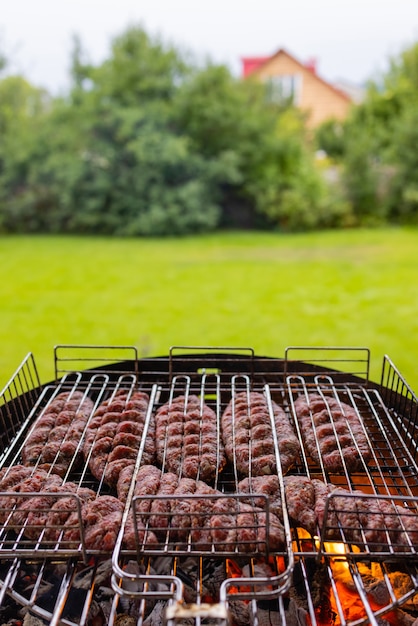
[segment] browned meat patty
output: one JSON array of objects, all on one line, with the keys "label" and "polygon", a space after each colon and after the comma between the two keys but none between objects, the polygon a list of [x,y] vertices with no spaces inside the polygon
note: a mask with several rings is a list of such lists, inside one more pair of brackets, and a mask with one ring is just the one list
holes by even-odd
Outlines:
[{"label": "browned meat patty", "polygon": [[[104,495],[99,496],[94,499],[87,498],[82,506],[82,520],[84,535],[84,544],[87,551],[111,552],[114,549],[117,537],[121,527],[124,505],[116,498],[112,496]],[[79,517],[76,511],[71,511],[63,525],[63,532],[59,535],[60,541],[67,549],[77,549],[81,542]]]},{"label": "browned meat patty", "polygon": [[[76,494],[82,502],[96,498],[96,493],[90,489],[83,488],[73,482],[63,483],[62,478],[54,474],[50,474],[44,470],[31,468],[19,465],[8,468],[4,468],[0,474],[0,491],[6,491],[9,495],[4,495],[0,500],[2,523],[7,523],[7,528],[13,528],[18,534],[22,531],[25,537],[50,541],[57,541],[70,513],[76,510],[76,499],[69,494]],[[76,524],[79,533],[80,522],[77,515]],[[28,495],[35,491],[37,495]]]},{"label": "browned meat patty", "polygon": [[[138,391],[131,394],[127,391],[121,390],[111,398],[102,402],[96,410],[88,426],[83,447],[84,458],[87,463],[94,477],[99,481],[103,479],[106,484],[115,487],[120,473],[124,467],[135,464],[140,448],[149,401],[148,395]],[[142,457],[142,464],[152,463],[155,455],[154,422],[151,418]]]},{"label": "browned meat patty", "polygon": [[[284,476],[284,485],[286,500],[286,504],[288,515],[291,522],[313,534],[314,534],[317,528],[317,521],[314,509],[315,507],[315,493],[312,481],[307,477],[296,475]],[[277,475],[244,478],[238,485],[238,492],[245,494],[256,494],[245,502],[247,502],[261,509],[265,508],[266,503],[265,499],[261,497],[257,497],[258,494],[267,496],[269,503],[269,511],[281,520],[283,520],[283,504],[281,498],[279,479]]]},{"label": "browned meat patty", "polygon": [[130,512],[124,527],[123,540],[123,547],[128,550],[135,551],[138,549],[143,549],[144,547],[157,546],[159,543],[157,537],[151,530],[147,529],[141,519],[136,518],[136,526],[135,524],[132,512]]},{"label": "browned meat patty", "polygon": [[[84,544],[87,551],[111,552],[114,548],[121,527],[124,505],[117,498],[108,495],[104,495],[91,499],[87,498],[82,507],[82,520],[84,535]],[[72,511],[68,516],[63,526],[64,532],[60,536],[60,540],[68,549],[77,549],[81,541],[79,517],[76,511]]]},{"label": "browned meat patty", "polygon": [[[410,552],[412,546],[417,551],[418,541],[418,516],[416,508],[407,509],[406,507],[398,505],[394,507],[387,501],[382,501],[386,503],[386,507],[382,507],[385,520],[386,528],[389,524],[389,520],[394,517],[392,511],[388,511],[389,507],[396,510],[396,515],[399,521],[399,531],[397,528],[394,533],[389,532],[392,540],[396,545],[395,551],[403,551]],[[379,504],[383,504],[381,500]]]},{"label": "browned meat patty", "polygon": [[18,534],[22,529],[25,537],[37,538],[42,530],[44,530],[47,516],[52,506],[57,498],[56,493],[63,491],[62,480],[57,475],[57,479],[46,483],[42,488],[42,492],[35,496],[22,498],[21,499],[12,515],[8,521],[8,526],[13,528]]},{"label": "browned meat patty", "polygon": [[[389,498],[377,498],[357,490],[351,492],[320,480],[296,475],[284,476],[284,484],[287,511],[291,522],[297,526],[303,528],[313,535],[325,527],[327,540],[337,540],[363,547],[367,545],[371,551],[387,550],[391,544],[394,552],[409,551],[418,544],[418,516],[415,509],[411,510],[397,504]],[[264,499],[256,496],[263,494],[268,496],[270,503],[270,511],[282,521],[283,517],[278,476],[245,478],[238,484],[238,493],[253,495],[243,501],[261,510],[265,505]],[[231,539],[232,530],[228,527],[223,529],[224,537]],[[329,502],[326,514],[325,510],[328,494],[333,494]]]},{"label": "browned meat patty", "polygon": [[[387,550],[391,545],[395,553],[405,551],[410,553],[412,547],[417,545],[418,537],[418,517],[416,509],[411,510],[397,504],[390,498],[379,498],[367,495],[358,490],[352,492],[314,479],[313,483],[315,492],[315,511],[320,529],[326,526],[326,538],[341,540],[363,547],[367,545],[371,551],[378,551]],[[325,517],[325,504],[327,496],[333,494],[328,506],[327,514]]]},{"label": "browned meat patty", "polygon": [[175,473],[182,477],[212,482],[225,465],[226,461],[223,444],[219,436],[219,431],[215,412],[195,395],[179,396],[173,399],[171,403],[167,403],[160,407],[155,416],[156,424],[156,438],[157,458],[164,470]]},{"label": "browned meat patty", "polygon": [[296,417],[299,423],[302,436],[307,452],[317,464],[323,463],[325,470],[332,472],[339,472],[346,468],[352,471],[363,469],[371,456],[371,451],[368,443],[363,424],[355,409],[350,405],[343,403],[332,397],[323,397],[318,394],[312,394],[307,397],[302,395],[296,399],[294,406]]},{"label": "browned meat patty", "polygon": [[[96,498],[96,494],[93,490],[79,487],[76,483],[55,484],[48,482],[37,496],[25,500],[18,508],[12,521],[24,525],[24,535],[33,539],[39,538],[49,542],[58,540],[61,532],[71,513],[77,510],[77,497],[82,503]],[[76,522],[80,524],[78,516]]]},{"label": "browned meat patty", "polygon": [[[246,551],[266,549],[266,540],[271,550],[283,546],[284,532],[282,524],[278,517],[271,512],[269,516],[269,530],[266,531],[266,515],[260,508],[233,497],[227,497],[203,481],[180,477],[172,472],[163,473],[159,468],[150,465],[140,467],[134,478],[133,467],[126,467],[119,476],[118,487],[119,498],[126,499],[132,480],[135,480],[133,495],[140,497],[135,503],[136,535],[132,510],[128,517],[124,531],[124,546],[129,549],[142,548],[142,542],[149,547],[158,542],[164,542],[168,536],[170,541],[179,544],[190,541],[192,545],[201,550],[219,549],[231,551],[235,546],[225,547],[229,540],[238,542],[241,550]],[[140,546],[136,546],[136,541],[141,542]],[[141,500],[140,495],[148,497]]]},{"label": "browned meat patty", "polygon": [[[147,498],[143,500],[139,499],[132,506],[125,524],[123,544],[126,549],[133,550],[141,544],[148,546],[158,543],[157,534],[160,538],[169,525],[171,514],[170,500]],[[178,476],[171,473],[163,474],[160,469],[152,465],[142,465],[136,474],[132,497],[166,495],[171,495],[178,483]],[[126,501],[134,475],[134,466],[127,466],[120,473],[117,485],[117,492],[120,500]]]},{"label": "browned meat patty", "polygon": [[[226,496],[202,481],[195,482],[189,479],[180,479],[174,494],[175,499],[171,501],[171,527],[174,532],[174,537],[177,542],[190,541],[198,550],[232,551],[236,549],[242,552],[265,551],[267,546],[273,551],[283,547],[284,541],[284,530],[281,522],[275,514],[269,514],[268,530],[266,523],[266,514],[259,508],[232,496]],[[180,496],[193,496],[188,498]]]},{"label": "browned meat patty", "polygon": [[[135,479],[135,483],[132,494],[132,498],[139,496],[146,496],[145,500],[139,500],[135,501],[135,511],[141,514],[145,514],[150,511],[153,501],[149,496],[156,496],[159,491],[162,474],[160,469],[153,465],[142,465],[136,474]],[[119,501],[126,502],[134,475],[134,466],[127,466],[121,471],[117,485],[117,492]]]},{"label": "browned meat patty", "polygon": [[265,551],[268,544],[270,550],[276,550],[284,546],[284,530],[281,522],[276,515],[270,513],[268,529],[266,527],[266,514],[252,503],[248,504],[237,498],[225,495],[201,481],[194,482],[189,479],[180,479],[178,486],[174,493],[175,496],[188,495],[194,496],[190,498],[180,498],[174,501],[172,507],[172,518],[171,525],[174,529],[177,541],[184,541],[190,537],[192,544],[201,550],[232,551],[236,549],[242,552]]},{"label": "browned meat patty", "polygon": [[[34,468],[18,464],[10,467],[3,467],[0,471],[0,485],[1,491],[16,491],[16,487],[25,480],[35,474]],[[40,470],[38,474],[39,478],[42,479],[48,474],[44,470]]]},{"label": "browned meat patty", "polygon": [[264,509],[266,505],[266,501],[265,497],[257,497],[258,494],[268,497],[269,510],[281,519],[283,518],[283,507],[281,499],[279,479],[277,475],[271,474],[271,475],[251,477],[247,477],[239,482],[237,492],[240,494],[248,494],[253,497],[242,500],[248,504],[258,507],[256,508]]},{"label": "browned meat patty", "polygon": [[[257,476],[278,473],[270,415],[265,395],[258,392],[241,392],[232,398],[224,412],[221,421],[222,435],[228,460],[235,466],[240,474],[246,476]],[[295,463],[298,458],[300,450],[300,445],[289,420],[283,409],[273,401],[274,423],[278,441],[278,450],[282,470],[285,474]]]},{"label": "browned meat patty", "polygon": [[94,405],[92,401],[80,391],[60,393],[50,402],[42,413],[36,420],[24,443],[22,450],[22,464],[29,466],[35,466],[49,470],[63,477],[71,470],[77,469],[82,461],[81,442],[86,425]]},{"label": "browned meat patty", "polygon": [[315,491],[312,482],[309,478],[302,476],[286,476],[284,479],[286,502],[289,518],[294,524],[303,528],[312,534],[316,533],[317,525],[317,521],[315,513]]},{"label": "browned meat patty", "polygon": [[11,514],[18,507],[28,498],[19,497],[20,493],[40,492],[46,486],[47,482],[60,485],[63,479],[56,475],[50,475],[45,470],[21,465],[14,466],[3,468],[0,473],[0,491],[8,493],[0,498],[0,523],[9,523]]},{"label": "browned meat patty", "polygon": [[84,531],[85,545],[87,550],[97,550],[101,552],[109,552],[113,550],[121,527],[124,506],[118,499],[111,496],[104,495],[92,500],[88,500],[83,506],[82,515],[84,527]]},{"label": "browned meat patty", "polygon": [[267,547],[271,550],[278,550],[284,547],[285,535],[282,522],[273,514],[269,515],[268,526],[266,522],[266,514],[258,508],[231,498],[224,498],[215,501],[209,522],[211,535],[215,550],[230,552],[236,550],[242,553],[264,552]]},{"label": "browned meat patty", "polygon": [[[80,500],[81,504],[89,500],[95,500],[96,494],[93,490],[86,488],[82,488],[74,483],[66,483],[61,490],[63,493],[67,493],[67,496],[61,496],[57,498],[50,508],[46,516],[46,527],[45,538],[49,541],[61,541],[62,538],[68,538],[69,527],[73,527],[78,530],[80,526],[80,519],[78,511],[78,501],[76,497]],[[66,541],[64,541],[61,547],[66,548]]]},{"label": "browned meat patty", "polygon": [[[154,465],[143,465],[138,471],[135,477],[135,483],[133,491],[133,498],[137,498],[133,506],[137,519],[143,524],[148,524],[156,534],[164,533],[170,525],[173,537],[185,539],[191,527],[191,519],[189,514],[194,504],[189,500],[182,498],[178,500],[178,496],[188,495],[195,492],[200,482],[192,479],[182,478],[171,472],[164,473]],[[121,500],[126,499],[133,477],[133,467],[127,467],[121,472],[117,486],[118,496]],[[169,495],[174,497],[167,499],[157,499],[161,496]],[[181,528],[186,528],[187,532],[182,534]],[[155,495],[155,499],[149,497]]]},{"label": "browned meat patty", "polygon": [[173,499],[171,506],[172,516],[170,525],[173,530],[174,537],[179,541],[186,541],[191,527],[191,518],[190,514],[192,509],[192,501],[186,497],[185,499],[181,496],[191,496],[196,492],[197,485],[195,480],[188,478],[181,478],[174,492],[173,496],[180,496],[179,499]]}]

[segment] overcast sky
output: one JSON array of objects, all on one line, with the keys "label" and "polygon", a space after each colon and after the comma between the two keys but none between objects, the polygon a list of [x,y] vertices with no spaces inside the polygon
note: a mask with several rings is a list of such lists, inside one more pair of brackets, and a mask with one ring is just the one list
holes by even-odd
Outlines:
[{"label": "overcast sky", "polygon": [[240,57],[245,56],[262,56],[271,54],[284,47],[301,62],[316,59],[319,75],[329,81],[343,79],[360,84],[387,68],[389,57],[396,56],[406,47],[418,41],[418,0],[286,0],[147,0],[0,0],[0,49],[12,62],[8,71],[23,73],[30,81],[55,93],[65,89],[68,83],[68,69],[73,35],[78,34],[92,62],[99,63],[108,55],[112,38],[120,34],[130,25],[142,25],[151,36],[158,35],[166,42],[192,52],[200,59],[209,57],[212,61],[227,64],[236,75],[240,72]]}]

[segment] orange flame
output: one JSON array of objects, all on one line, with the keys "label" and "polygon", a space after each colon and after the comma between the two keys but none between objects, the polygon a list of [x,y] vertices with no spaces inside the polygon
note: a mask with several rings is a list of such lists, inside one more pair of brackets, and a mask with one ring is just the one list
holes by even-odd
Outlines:
[{"label": "orange flame", "polygon": [[[358,593],[347,585],[345,581],[351,580],[348,563],[344,558],[331,558],[331,566],[336,586],[337,594],[344,618],[347,622],[359,620],[365,618],[367,615],[365,607]],[[384,614],[385,621],[394,626],[399,626],[399,619],[396,614],[396,610],[391,610]],[[380,605],[367,593],[367,601],[373,613],[384,608],[384,605]],[[333,543],[329,544],[330,550],[335,553],[345,554],[345,544]],[[338,615],[336,599],[333,592],[331,590],[330,599],[330,603],[336,615]],[[338,626],[341,622],[337,618],[333,625]]]},{"label": "orange flame", "polygon": [[[329,593],[329,614],[325,617],[321,606],[315,610],[315,621],[317,626],[341,626],[340,611],[345,624],[366,618],[367,614],[363,601],[358,593],[350,584],[352,580],[348,563],[345,557],[346,548],[345,544],[333,543],[327,544],[328,552],[335,554],[341,554],[341,557],[331,557],[330,562],[336,589],[337,599],[332,588]],[[285,572],[286,564],[282,556],[270,557],[267,561],[262,559],[256,563],[268,564],[274,573]],[[226,573],[228,578],[240,578],[245,576],[240,566],[231,559],[226,559]],[[392,626],[399,626],[399,619],[395,608],[384,613],[384,619]],[[250,586],[233,586],[228,590],[231,594],[251,591]],[[374,613],[385,608],[367,595],[368,603]],[[311,626],[311,620],[307,615],[307,625]]]}]

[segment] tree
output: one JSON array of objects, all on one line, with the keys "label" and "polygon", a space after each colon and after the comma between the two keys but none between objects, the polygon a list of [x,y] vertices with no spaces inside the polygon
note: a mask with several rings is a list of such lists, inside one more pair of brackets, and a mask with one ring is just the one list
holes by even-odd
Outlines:
[{"label": "tree", "polygon": [[14,211],[15,202],[19,203],[22,198],[26,196],[29,186],[29,174],[32,155],[36,145],[36,138],[38,130],[49,110],[50,100],[45,91],[35,87],[21,76],[9,76],[0,80],[0,134],[1,138],[0,147],[0,228],[14,229],[25,223],[20,218],[20,214]]},{"label": "tree", "polygon": [[396,122],[394,127],[393,166],[390,179],[387,206],[390,219],[403,222],[418,223],[418,115],[417,109],[409,107]]},{"label": "tree", "polygon": [[140,27],[132,26],[113,40],[109,57],[100,65],[95,67],[85,61],[86,55],[79,40],[75,38],[72,59],[72,75],[79,87],[85,84],[87,90],[95,94],[98,99],[124,106],[140,106],[150,102],[169,102],[174,95],[178,85],[190,71],[188,64],[180,51],[166,44],[158,38],[152,38]]},{"label": "tree", "polygon": [[399,104],[390,125],[390,148],[387,152],[386,161],[392,168],[388,197],[388,213],[390,218],[399,221],[404,221],[418,223],[418,135],[417,131],[418,115],[418,43],[403,51],[398,58],[392,60],[389,71],[385,78],[385,93],[394,94]]},{"label": "tree", "polygon": [[[325,184],[315,166],[305,134],[304,121],[291,105],[280,106],[269,103],[263,84],[235,79],[226,67],[211,64],[193,65],[181,51],[152,38],[141,28],[131,27],[113,41],[108,59],[96,66],[90,63],[79,38],[74,39],[71,70],[72,86],[67,96],[51,100],[47,107],[22,112],[22,129],[27,125],[30,130],[27,134],[8,132],[11,150],[2,152],[2,174],[0,178],[0,224],[4,230],[114,234],[119,235],[179,235],[230,226],[257,226],[296,229],[336,225],[342,221],[341,205],[333,208]],[[28,87],[28,94],[19,100],[27,107],[32,88]]]},{"label": "tree", "polygon": [[197,151],[211,158],[223,159],[227,158],[229,179],[222,187],[222,203],[223,223],[227,225],[257,225],[293,229],[311,228],[327,222],[326,213],[330,210],[328,225],[335,224],[337,212],[341,213],[340,203],[337,211],[325,208],[326,186],[314,164],[306,137],[304,121],[299,112],[289,104],[281,105],[271,103],[264,85],[250,80],[244,81],[234,78],[226,67],[209,64],[181,86],[174,101],[174,120],[179,131],[190,137]]},{"label": "tree", "polygon": [[317,135],[322,147],[329,150],[331,156],[341,164],[342,178],[346,191],[346,196],[351,203],[357,223],[380,223],[387,220],[417,220],[417,188],[416,177],[418,154],[416,130],[418,99],[418,43],[402,52],[398,57],[391,59],[386,73],[369,83],[366,97],[363,103],[352,108],[351,114],[337,135],[331,133],[331,127],[322,127]]},{"label": "tree", "polygon": [[315,144],[318,150],[321,150],[325,152],[327,156],[336,161],[340,161],[344,154],[345,148],[344,125],[342,121],[333,118],[323,122],[315,131]]},{"label": "tree", "polygon": [[79,178],[72,187],[72,204],[79,209],[73,211],[67,227],[73,232],[98,232],[123,235],[176,235],[211,229],[217,225],[218,211],[208,172],[211,164],[189,150],[187,138],[179,137],[169,132],[163,122],[151,118],[137,109],[112,108],[95,121],[90,130],[83,155],[84,162]]}]

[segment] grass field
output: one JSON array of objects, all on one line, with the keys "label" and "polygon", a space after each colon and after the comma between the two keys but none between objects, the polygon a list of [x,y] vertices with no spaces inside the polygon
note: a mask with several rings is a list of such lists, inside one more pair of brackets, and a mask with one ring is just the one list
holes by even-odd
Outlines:
[{"label": "grass field", "polygon": [[59,237],[0,237],[0,259],[2,271],[2,294],[0,312],[0,388],[5,384],[26,354],[33,352],[42,382],[53,378],[53,348],[55,344],[137,345],[140,355],[166,355],[171,345],[253,347],[258,355],[283,356],[285,346],[365,346],[371,349],[371,379],[379,380],[383,355],[388,353],[414,389],[418,391],[418,229],[386,229],[287,235],[260,233],[234,233],[182,239],[153,240]]}]

